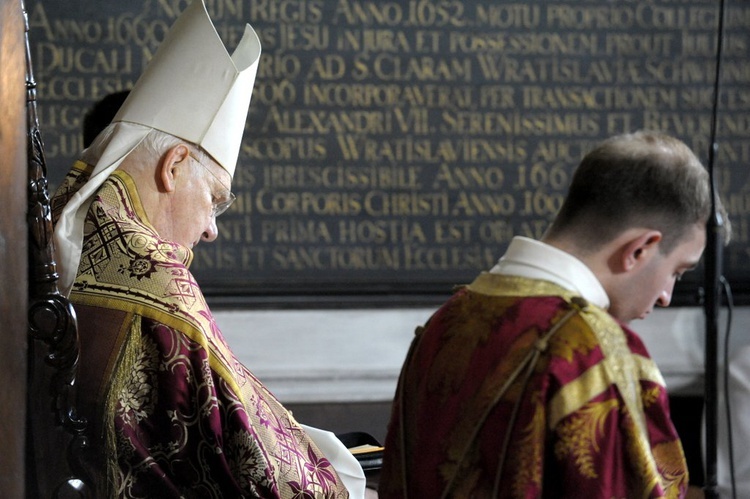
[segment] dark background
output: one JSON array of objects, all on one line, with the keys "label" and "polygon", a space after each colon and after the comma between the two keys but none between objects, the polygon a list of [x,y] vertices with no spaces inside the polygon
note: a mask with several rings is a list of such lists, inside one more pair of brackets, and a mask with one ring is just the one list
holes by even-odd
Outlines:
[{"label": "dark background", "polygon": [[[290,1],[221,0],[205,2],[220,34],[232,51],[248,21],[260,35],[263,52],[234,183],[238,201],[219,221],[220,239],[197,248],[192,269],[212,303],[235,306],[404,306],[441,302],[454,284],[465,283],[494,264],[514,234],[540,237],[563,198],[571,172],[588,149],[607,136],[640,128],[659,129],[683,139],[702,159],[708,157],[717,39],[718,3],[713,0],[620,2],[574,1],[500,3],[485,1]],[[131,87],[175,18],[189,3],[183,0],[29,2],[30,37],[39,91],[39,108],[52,186],[57,185],[81,149],[81,120],[87,109],[106,94]],[[724,256],[725,271],[738,303],[747,302],[750,279],[748,244],[750,118],[750,5],[730,0],[728,4],[718,123],[716,178],[734,227],[734,237]],[[696,271],[678,283],[674,303],[697,304],[703,272]]]}]

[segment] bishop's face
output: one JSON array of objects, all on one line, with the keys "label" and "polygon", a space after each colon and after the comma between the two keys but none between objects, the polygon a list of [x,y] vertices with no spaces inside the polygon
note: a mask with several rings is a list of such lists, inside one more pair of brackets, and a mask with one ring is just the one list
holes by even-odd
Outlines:
[{"label": "bishop's face", "polygon": [[168,215],[170,222],[169,235],[159,233],[161,236],[192,249],[196,245],[201,241],[212,242],[219,236],[215,218],[225,211],[235,198],[230,189],[231,179],[229,173],[212,160],[207,155],[191,151],[185,159],[187,163],[181,170],[180,175],[175,181],[175,193],[169,207],[171,211]]}]

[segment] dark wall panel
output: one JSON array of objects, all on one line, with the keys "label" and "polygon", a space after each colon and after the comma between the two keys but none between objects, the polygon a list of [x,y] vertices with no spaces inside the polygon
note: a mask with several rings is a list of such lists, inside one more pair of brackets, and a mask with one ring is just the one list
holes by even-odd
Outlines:
[{"label": "dark wall panel", "polygon": [[[235,296],[235,303],[313,295],[368,301],[375,295],[441,296],[493,264],[515,234],[540,237],[560,204],[574,166],[594,143],[613,134],[643,128],[667,131],[687,142],[703,158],[708,157],[719,5],[715,0],[502,2],[441,0],[377,1],[353,0],[218,0],[206,2],[221,36],[233,48],[248,21],[261,35],[263,54],[234,185],[239,201],[220,221],[221,239],[196,251],[194,271],[210,296]],[[35,63],[40,83],[40,109],[52,179],[60,181],[81,145],[80,131],[83,112],[101,96],[130,87],[187,1],[169,0],[35,1],[29,1]],[[728,1],[718,130],[718,184],[731,214],[736,236],[726,255],[727,275],[739,294],[750,285],[748,242],[750,131],[750,7],[746,2]],[[702,275],[697,272],[682,283],[677,298],[692,304]]]}]

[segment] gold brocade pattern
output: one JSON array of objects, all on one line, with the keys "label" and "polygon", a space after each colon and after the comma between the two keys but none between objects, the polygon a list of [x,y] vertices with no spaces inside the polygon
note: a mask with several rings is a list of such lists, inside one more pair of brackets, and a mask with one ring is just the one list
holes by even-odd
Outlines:
[{"label": "gold brocade pattern", "polygon": [[600,402],[593,402],[588,404],[569,418],[557,428],[559,438],[554,450],[557,457],[562,460],[566,460],[567,456],[571,456],[582,476],[589,478],[597,478],[594,463],[599,451],[598,439],[604,434],[603,429],[606,420],[610,413],[618,408],[618,402],[614,398]]},{"label": "gold brocade pattern", "polygon": [[516,451],[517,470],[519,470],[513,483],[513,496],[523,498],[529,483],[541,488],[542,482],[542,466],[543,460],[542,447],[534,444],[544,440],[546,427],[544,405],[537,395],[533,399],[534,414],[530,423],[522,432]]},{"label": "gold brocade pattern", "polygon": [[[575,412],[588,402],[590,395],[603,392],[610,385],[610,379],[604,364],[597,364],[586,371],[575,380],[562,387],[549,404],[549,427],[553,428],[566,416]],[[632,353],[633,360],[639,367],[641,380],[649,381],[655,385],[651,390],[657,392],[665,386],[663,378],[652,360]]]},{"label": "gold brocade pattern", "polygon": [[[443,466],[443,475],[450,478],[455,472],[455,468],[464,456],[465,443],[470,441],[480,419],[494,399],[494,395],[500,388],[504,380],[508,378],[513,367],[521,361],[522,357],[531,345],[536,337],[535,332],[528,332],[518,342],[524,346],[514,350],[511,355],[512,359],[497,366],[497,371],[486,377],[481,387],[477,392],[475,399],[467,403],[462,416],[457,422],[451,437],[451,441],[448,447],[450,460]],[[505,396],[510,400],[516,400],[520,394],[520,388],[513,386]],[[464,465],[464,469],[472,467]],[[437,364],[434,368],[440,368]]]},{"label": "gold brocade pattern", "polygon": [[[84,244],[79,271],[73,290],[76,301],[89,305],[100,305],[125,311],[134,311],[139,315],[153,319],[182,331],[192,340],[211,352],[211,368],[217,371],[239,393],[239,384],[246,380],[245,370],[239,370],[231,352],[221,337],[197,283],[187,269],[193,254],[188,248],[162,241],[149,222],[138,197],[132,179],[123,171],[115,171],[110,178],[116,181],[106,184],[97,195],[105,206],[118,207],[122,212],[116,216],[118,224],[111,223],[112,215],[96,208],[89,211],[96,216],[100,234],[93,239],[92,219],[87,219]],[[143,254],[148,254],[152,262],[144,264]],[[128,247],[119,247],[120,240],[126,240]],[[132,221],[130,226],[123,224],[127,219]],[[183,265],[173,265],[176,260]],[[123,280],[123,274],[130,278]]]},{"label": "gold brocade pattern", "polygon": [[643,402],[644,408],[647,408],[657,401],[659,397],[661,392],[658,386],[653,386],[643,392]]},{"label": "gold brocade pattern", "polygon": [[[116,497],[112,487],[119,488],[123,484],[115,449],[129,447],[117,445],[118,438],[115,428],[115,418],[118,413],[117,408],[122,398],[124,403],[129,405],[131,400],[136,414],[140,414],[144,419],[147,415],[147,406],[153,407],[154,401],[150,396],[149,386],[153,386],[155,373],[147,368],[144,356],[148,356],[149,352],[153,353],[153,349],[141,351],[141,344],[143,337],[141,333],[140,322],[136,317],[131,316],[131,322],[126,326],[128,330],[122,352],[115,364],[120,367],[114,370],[109,377],[109,383],[104,384],[106,397],[103,407],[103,413],[97,417],[105,421],[103,427],[105,443],[106,474],[107,484],[99,484],[98,490],[107,490],[107,497]],[[136,422],[130,421],[131,425]]]},{"label": "gold brocade pattern", "polygon": [[[446,345],[437,355],[431,370],[444,373],[444,376],[434,376],[430,378],[436,382],[445,383],[450,380],[452,384],[431,384],[427,386],[430,391],[441,393],[446,396],[453,392],[457,386],[463,382],[463,373],[467,373],[467,367],[470,362],[471,353],[481,344],[486,342],[492,330],[492,323],[493,315],[491,307],[487,307],[484,299],[480,296],[476,296],[464,302],[447,317]],[[472,331],[472,335],[468,337],[460,332],[466,330]]]},{"label": "gold brocade pattern", "polygon": [[575,316],[570,319],[571,327],[577,330],[579,334],[562,336],[554,336],[550,342],[550,352],[552,356],[559,357],[564,359],[569,362],[577,355],[587,354],[598,346],[596,337],[583,322],[580,316]]},{"label": "gold brocade pattern", "polygon": [[[663,478],[655,463],[653,451],[650,447],[643,448],[643,441],[638,437],[639,429],[633,422],[632,418],[627,414],[623,425],[626,431],[628,449],[631,456],[633,456],[629,464],[636,470],[636,476],[639,477],[640,481],[632,485],[634,489],[636,485],[640,486],[640,497],[647,498],[658,484],[664,485]],[[649,454],[645,458],[644,454]]]},{"label": "gold brocade pattern", "polygon": [[[562,289],[568,301],[576,295],[544,281],[530,281],[526,279],[483,273],[467,287],[472,292],[443,318],[446,325],[446,345],[437,353],[429,372],[442,373],[438,376],[428,376],[428,380],[439,380],[441,384],[428,384],[429,390],[449,396],[463,381],[464,373],[470,373],[470,353],[486,342],[494,328],[499,306],[504,306],[497,300],[507,296],[510,305],[518,294],[560,296]],[[530,328],[518,336],[505,362],[499,363],[493,372],[489,373],[475,397],[464,409],[464,416],[459,418],[451,436],[451,444],[447,446],[450,459],[441,466],[441,476],[453,477],[457,465],[463,457],[464,443],[471,439],[479,420],[485,412],[500,387],[522,361],[541,333],[535,328]],[[596,337],[586,330],[579,318],[574,316],[570,321],[581,324],[582,334],[560,338],[556,335],[550,342],[550,352],[569,360],[577,353],[586,354],[597,346]],[[518,384],[512,384],[503,399],[514,403],[521,395],[522,387]],[[542,355],[534,369],[538,374],[545,371],[550,357]],[[472,467],[464,465],[461,469],[468,471]],[[552,323],[556,322],[560,317],[552,317]],[[463,331],[472,331],[471,335],[462,334]],[[528,289],[529,283],[533,283],[533,287]],[[443,384],[449,379],[451,384]]]},{"label": "gold brocade pattern", "polygon": [[472,291],[483,295],[492,296],[526,296],[530,297],[537,296],[559,296],[564,298],[568,301],[578,294],[547,281],[539,280],[534,280],[522,277],[510,276],[483,272],[467,287]]},{"label": "gold brocade pattern", "polygon": [[669,420],[664,381],[638,336],[602,309],[551,282],[483,272],[436,311],[412,343],[400,378],[388,433],[380,490],[383,499],[428,498],[604,497],[611,498],[672,497],[686,491],[687,470],[678,435]]},{"label": "gold brocade pattern", "polygon": [[610,385],[604,366],[600,363],[598,363],[588,369],[581,374],[574,380],[568,383],[557,392],[549,403],[548,428],[553,429],[566,417],[582,409],[589,401],[593,395],[604,392]]},{"label": "gold brocade pattern", "polygon": [[[143,487],[141,479],[149,470],[165,465],[164,484],[183,479],[178,470],[166,477],[174,469],[195,472],[184,480],[200,481],[201,497],[222,497],[221,487],[240,486],[249,496],[308,497],[348,497],[347,492],[330,464],[287,410],[234,356],[225,341],[188,266],[193,254],[188,248],[161,240],[147,218],[130,176],[116,170],[98,191],[86,218],[82,258],[71,296],[73,303],[100,309],[126,312],[127,322],[116,334],[125,339],[112,351],[120,352],[108,359],[101,379],[107,380],[96,401],[105,438],[105,453],[108,483],[98,490],[110,490],[109,496],[127,496]],[[168,392],[160,390],[164,382],[157,379],[169,374],[172,382],[184,384],[174,390],[175,400],[183,395],[190,399],[153,411]],[[227,467],[233,475],[220,484],[207,477],[214,471],[209,464],[226,458],[226,467],[217,466],[215,475],[225,477]],[[152,421],[160,421],[164,431],[148,427]],[[162,342],[162,351],[149,341],[152,336]],[[150,431],[155,433],[141,441],[139,436]],[[70,176],[72,186],[80,183],[75,175]],[[231,419],[231,426],[222,426]]]},{"label": "gold brocade pattern", "polygon": [[[550,403],[551,413],[547,422],[548,428],[553,429],[570,414],[576,416],[558,428],[562,439],[555,453],[572,452],[583,475],[587,476],[593,473],[592,464],[596,458],[588,449],[597,449],[596,437],[609,413],[617,407],[617,401],[613,400],[590,404],[591,399],[612,384],[616,386],[625,404],[626,419],[630,421],[628,427],[630,451],[644,483],[643,493],[647,495],[659,484],[671,494],[678,493],[687,476],[683,467],[684,457],[679,439],[668,447],[674,454],[662,452],[661,456],[676,464],[675,470],[660,470],[652,453],[645,421],[644,405],[653,403],[665,386],[663,378],[653,361],[631,352],[621,328],[609,314],[597,307],[589,307],[579,316],[587,323],[577,329],[586,333],[578,335],[574,343],[553,337],[550,347],[554,354],[569,360],[576,352],[588,352],[594,345],[598,345],[604,356],[603,360],[585,372],[577,379],[565,385]],[[560,296],[569,302],[575,294],[550,282],[486,273],[481,273],[468,288],[474,292],[491,296]],[[645,394],[641,393],[641,380],[651,381],[655,385]]]},{"label": "gold brocade pattern", "polygon": [[682,468],[674,465],[669,466],[670,463],[679,463],[684,457],[682,447],[678,441],[674,441],[658,444],[653,447],[653,453],[656,459],[660,463],[665,463],[665,467],[660,470],[661,480],[664,488],[667,492],[666,499],[676,499],[680,497],[680,488],[688,486],[689,482],[688,477]]},{"label": "gold brocade pattern", "polygon": [[614,321],[611,316],[600,310],[594,310],[592,314],[587,314],[587,318],[590,322],[593,330],[598,334],[605,359],[602,364],[607,372],[607,378],[615,384],[625,404],[627,415],[633,423],[633,429],[632,436],[634,449],[633,458],[641,461],[639,464],[643,471],[642,477],[648,485],[648,490],[652,490],[660,481],[661,477],[652,453],[647,431],[642,397],[640,380],[632,374],[640,372],[636,357],[631,352],[627,345],[626,340],[621,328]]}]

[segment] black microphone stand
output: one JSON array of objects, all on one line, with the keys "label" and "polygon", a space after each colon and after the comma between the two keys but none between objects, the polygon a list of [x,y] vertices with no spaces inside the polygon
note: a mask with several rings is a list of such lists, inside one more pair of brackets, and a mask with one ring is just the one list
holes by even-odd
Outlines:
[{"label": "black microphone stand", "polygon": [[707,223],[707,241],[705,255],[705,292],[704,307],[706,319],[705,372],[705,423],[706,427],[705,458],[705,478],[704,491],[706,499],[718,499],[717,472],[717,436],[718,420],[717,416],[718,372],[718,349],[719,311],[721,304],[720,280],[722,271],[723,239],[723,219],[717,208],[717,195],[714,176],[715,159],[718,154],[717,133],[717,118],[720,89],[720,73],[724,26],[724,0],[720,0],[719,11],[716,68],[714,86],[714,95],[710,134],[710,146],[707,166],[710,179],[712,213]]}]

